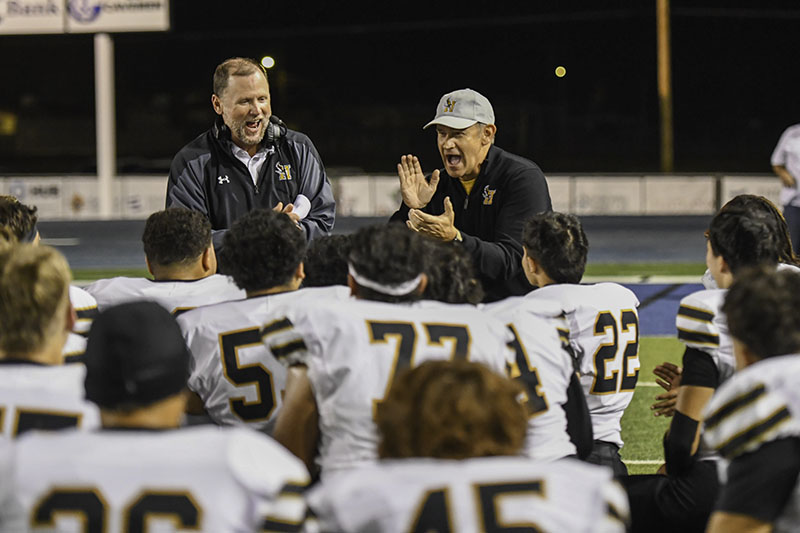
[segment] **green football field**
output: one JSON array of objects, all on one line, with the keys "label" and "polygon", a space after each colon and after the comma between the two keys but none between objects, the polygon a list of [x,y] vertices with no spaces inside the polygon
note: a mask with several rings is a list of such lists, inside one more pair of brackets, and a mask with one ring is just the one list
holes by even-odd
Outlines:
[{"label": "green football field", "polygon": [[622,458],[626,463],[630,474],[654,473],[663,460],[662,436],[669,425],[670,418],[655,417],[650,409],[655,397],[664,390],[655,383],[655,377],[652,373],[652,369],[661,362],[668,361],[680,365],[684,347],[682,343],[675,338],[659,337],[641,337],[640,342],[640,356],[641,367],[633,399],[622,420],[622,437],[625,444],[621,452]]}]

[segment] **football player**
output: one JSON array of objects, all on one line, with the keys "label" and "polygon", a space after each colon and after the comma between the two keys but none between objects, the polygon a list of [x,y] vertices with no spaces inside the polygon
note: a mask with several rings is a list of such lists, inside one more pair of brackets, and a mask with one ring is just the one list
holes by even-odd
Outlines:
[{"label": "football player", "polygon": [[347,258],[350,248],[349,235],[325,235],[312,240],[308,247],[303,263],[305,275],[302,287],[321,287],[338,285],[347,286]]},{"label": "football player", "polygon": [[422,298],[448,303],[463,303],[478,304],[483,300],[484,292],[480,281],[476,276],[474,264],[470,256],[459,243],[447,242],[426,238],[425,241],[429,249],[428,251],[426,273],[428,281]]},{"label": "football player", "polygon": [[628,505],[624,490],[613,481],[610,470],[573,460],[546,463],[519,457],[526,434],[527,409],[518,401],[523,390],[520,386],[477,363],[456,361],[428,361],[398,377],[378,411],[377,425],[380,431],[380,463],[324,480],[310,492],[307,498],[322,531],[386,533],[405,532],[468,533],[488,531],[624,532],[628,514]]},{"label": "football player", "polygon": [[64,365],[63,347],[76,319],[69,298],[70,271],[66,261],[60,253],[48,246],[36,246],[29,244],[16,244],[3,247],[0,253],[0,383],[0,435],[13,437],[32,429],[58,429],[76,426],[90,430],[100,425],[96,407],[84,400],[83,382],[85,370],[82,365]]},{"label": "football player", "polygon": [[228,276],[216,274],[217,264],[211,236],[211,227],[208,219],[198,212],[182,208],[172,208],[151,214],[146,221],[142,237],[147,267],[154,279],[122,277],[98,280],[85,288],[96,299],[100,310],[128,301],[149,300],[157,302],[176,315],[198,306],[245,298],[245,292],[237,287]]},{"label": "football player", "polygon": [[800,274],[786,270],[776,272],[769,269],[755,269],[737,277],[727,294],[722,309],[726,315],[736,361],[736,373],[718,389],[704,411],[704,441],[728,461],[722,487],[707,531],[714,533],[752,531],[796,531],[800,515],[800,399],[797,394],[800,384],[800,317],[796,307],[796,295],[800,293]]},{"label": "football player", "polygon": [[[525,296],[500,303],[501,308],[540,310],[548,309],[555,301],[565,315],[569,332],[569,343],[573,350],[591,420],[593,439],[587,461],[611,467],[616,475],[627,475],[627,470],[618,453],[623,444],[621,437],[621,419],[632,398],[639,372],[638,344],[639,336],[637,307],[639,303],[632,291],[615,283],[580,284],[585,270],[588,248],[588,241],[577,216],[550,211],[536,215],[526,222],[523,232],[523,268],[530,284],[539,287]],[[573,421],[572,440],[584,446],[586,431],[580,428],[581,412],[579,395],[573,391],[567,413]],[[561,389],[574,367],[562,358],[559,381]]]},{"label": "football player", "polygon": [[[777,236],[780,242],[779,268],[786,268],[800,270],[800,260],[794,253],[787,223],[780,210],[768,199],[762,196],[742,194],[735,197],[722,206],[721,211],[728,209],[737,209],[760,213],[767,217],[773,217],[778,228]],[[702,283],[706,289],[719,289],[710,271],[706,270],[702,278]]]},{"label": "football player", "polygon": [[349,294],[347,287],[310,288],[297,291],[304,277],[303,258],[306,248],[305,238],[287,215],[266,210],[254,210],[243,216],[226,232],[221,260],[224,271],[231,275],[238,287],[246,292],[247,299],[200,307],[181,314],[178,320],[192,355],[189,388],[198,395],[207,413],[215,423],[225,425],[245,425],[271,433],[276,415],[280,408],[287,370],[262,345],[259,331],[275,306],[317,299],[321,295]]},{"label": "football player", "polygon": [[[36,206],[28,206],[19,202],[16,197],[5,195],[0,195],[0,226],[4,226],[9,229],[18,242],[38,245],[41,239],[37,226],[38,217]],[[88,333],[93,319],[98,312],[96,300],[85,290],[73,285],[69,289],[69,294],[72,306],[76,314],[77,319],[73,327],[74,332],[85,337]],[[75,351],[82,343],[80,339],[70,340],[70,352],[64,354],[78,359],[82,352]]]},{"label": "football player", "polygon": [[21,438],[10,451],[12,459],[0,462],[14,465],[0,475],[0,531],[160,531],[189,530],[222,532],[245,531],[297,531],[306,513],[301,494],[309,480],[303,464],[268,437],[246,429],[206,427],[177,429],[186,405],[185,387],[190,356],[174,318],[155,302],[131,302],[106,310],[95,319],[86,350],[86,397],[100,407],[103,429],[97,432],[32,433]]},{"label": "football player", "polygon": [[675,412],[664,440],[665,467],[666,475],[634,476],[627,482],[631,506],[634,531],[655,531],[681,529],[703,531],[718,492],[717,465],[720,456],[700,443],[702,412],[715,390],[730,377],[734,369],[734,355],[725,315],[721,308],[727,289],[740,272],[750,266],[765,265],[775,270],[781,251],[779,230],[774,218],[754,210],[732,208],[719,211],[711,221],[708,232],[706,263],[720,289],[698,291],[681,299],[676,321],[678,337],[686,346],[683,357],[683,369],[677,380],[678,391]]},{"label": "football player", "polygon": [[457,305],[419,300],[429,280],[425,272],[427,247],[423,237],[399,224],[363,228],[352,236],[349,269],[349,283],[356,299],[345,301],[318,301],[313,306],[297,307],[273,315],[262,330],[263,338],[271,353],[287,362],[289,369],[284,410],[279,416],[274,436],[313,470],[316,456],[323,477],[372,462],[377,458],[377,430],[374,423],[374,412],[388,390],[397,372],[430,359],[468,359],[482,362],[501,373],[513,360],[509,346],[511,335],[504,325],[471,305]]}]

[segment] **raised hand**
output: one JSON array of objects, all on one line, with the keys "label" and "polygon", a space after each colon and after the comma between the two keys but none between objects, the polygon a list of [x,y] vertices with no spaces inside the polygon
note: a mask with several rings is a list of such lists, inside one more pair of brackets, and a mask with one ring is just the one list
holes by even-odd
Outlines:
[{"label": "raised hand", "polygon": [[417,157],[410,154],[401,156],[401,161],[397,166],[402,198],[405,205],[413,209],[420,209],[424,207],[429,203],[435,192],[439,181],[439,170],[434,170],[431,176],[430,183],[426,180]]}]

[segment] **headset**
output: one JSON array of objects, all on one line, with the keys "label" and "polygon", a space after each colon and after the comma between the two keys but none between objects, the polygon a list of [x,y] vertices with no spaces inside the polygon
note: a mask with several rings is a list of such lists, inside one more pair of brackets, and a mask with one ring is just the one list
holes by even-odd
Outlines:
[{"label": "headset", "polygon": [[284,136],[287,128],[284,122],[278,117],[274,115],[271,115],[266,126],[265,137],[268,143],[274,143]]}]

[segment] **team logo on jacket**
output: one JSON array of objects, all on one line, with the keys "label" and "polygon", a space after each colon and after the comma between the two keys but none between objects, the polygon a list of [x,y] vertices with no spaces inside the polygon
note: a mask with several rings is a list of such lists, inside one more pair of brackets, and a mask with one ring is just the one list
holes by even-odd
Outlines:
[{"label": "team logo on jacket", "polygon": [[444,106],[444,112],[453,112],[456,104],[456,101],[455,101],[450,98],[448,98]]},{"label": "team logo on jacket", "polygon": [[292,180],[291,165],[286,164],[285,166],[280,163],[276,163],[276,172],[280,181]]},{"label": "team logo on jacket", "polygon": [[496,189],[490,189],[487,184],[482,191],[483,205],[492,205],[494,196],[496,192]]},{"label": "team logo on jacket", "polygon": [[218,176],[218,184],[230,183],[230,180],[228,176],[226,175],[222,176]]}]

